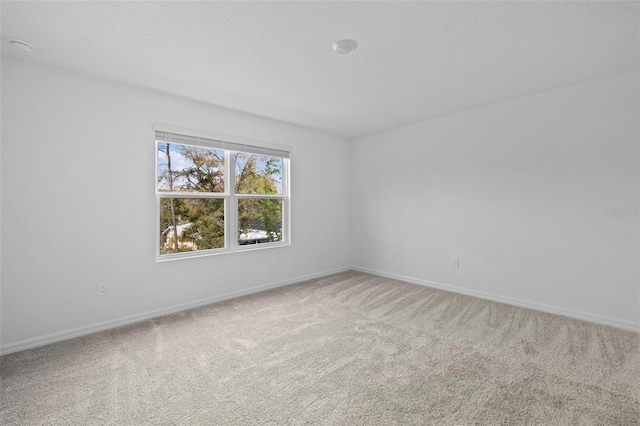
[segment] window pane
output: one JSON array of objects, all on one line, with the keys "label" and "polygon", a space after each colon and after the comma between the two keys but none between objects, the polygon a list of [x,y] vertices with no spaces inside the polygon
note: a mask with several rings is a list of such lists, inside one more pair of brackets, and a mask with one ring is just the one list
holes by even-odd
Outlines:
[{"label": "window pane", "polygon": [[161,192],[210,192],[219,193],[224,192],[224,151],[210,148],[157,141],[157,189]]},{"label": "window pane", "polygon": [[236,193],[241,194],[282,194],[282,180],[283,158],[261,155],[245,153],[235,153],[235,177]]},{"label": "window pane", "polygon": [[282,200],[276,199],[238,199],[238,244],[243,245],[265,243],[283,240],[282,225]]},{"label": "window pane", "polygon": [[160,198],[160,254],[164,254],[212,249],[224,247],[224,199],[200,198]]}]

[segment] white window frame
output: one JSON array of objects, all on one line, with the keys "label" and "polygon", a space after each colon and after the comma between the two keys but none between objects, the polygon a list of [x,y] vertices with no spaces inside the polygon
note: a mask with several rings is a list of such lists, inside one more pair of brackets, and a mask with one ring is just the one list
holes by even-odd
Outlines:
[{"label": "white window frame", "polygon": [[[155,255],[156,262],[267,249],[291,245],[290,196],[290,158],[291,148],[284,145],[263,142],[232,136],[183,128],[161,124],[155,124],[154,129],[154,156],[155,160],[154,181],[156,198]],[[182,198],[211,198],[224,200],[224,247],[220,248],[168,254],[160,254],[160,200],[167,197]],[[225,156],[224,193],[173,192],[158,192],[157,176],[158,164],[157,142],[159,133],[164,133],[180,137],[173,143],[224,150]],[[243,245],[238,244],[238,203],[239,199],[277,199],[282,200],[282,231],[283,237],[281,241]],[[282,194],[235,194],[235,152],[282,156],[283,160],[282,169]]]}]

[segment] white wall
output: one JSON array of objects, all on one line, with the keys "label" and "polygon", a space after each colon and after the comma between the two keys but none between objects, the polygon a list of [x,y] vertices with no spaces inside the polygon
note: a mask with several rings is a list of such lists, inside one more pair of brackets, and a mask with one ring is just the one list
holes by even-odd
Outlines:
[{"label": "white wall", "polygon": [[[244,291],[258,286],[277,284],[350,266],[348,140],[270,120],[144,90],[3,58],[2,65],[2,251],[1,344],[5,352],[141,318],[150,312]],[[157,122],[292,146],[292,247],[155,263],[154,123]],[[109,284],[109,296],[97,298],[96,287],[100,281]]]},{"label": "white wall", "polygon": [[[637,70],[592,81],[354,139],[351,152],[352,232],[355,265],[359,268],[431,285],[452,286],[455,290],[633,329],[640,330],[639,217],[605,217],[605,209],[638,209],[640,188],[639,77]],[[451,268],[451,257],[460,257],[460,269]]]},{"label": "white wall", "polygon": [[[639,91],[637,70],[364,137],[351,141],[302,128],[175,97],[4,58],[2,62],[2,178],[1,350],[7,352],[158,314],[171,307],[186,306],[267,285],[282,283],[351,266],[423,283],[635,329],[640,321],[639,218],[604,216],[604,209],[640,209]],[[158,122],[292,146],[292,247],[154,263],[155,221],[153,123]],[[107,282],[110,295],[97,298],[96,283]],[[450,268],[452,256],[461,257],[461,269]]]}]

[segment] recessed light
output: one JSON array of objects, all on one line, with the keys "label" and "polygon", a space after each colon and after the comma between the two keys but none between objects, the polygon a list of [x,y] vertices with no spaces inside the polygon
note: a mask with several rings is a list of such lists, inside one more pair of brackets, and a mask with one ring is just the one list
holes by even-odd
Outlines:
[{"label": "recessed light", "polygon": [[30,53],[34,48],[32,45],[24,41],[16,39],[10,39],[9,43],[15,50],[26,53]]},{"label": "recessed light", "polygon": [[344,39],[338,41],[333,44],[333,48],[337,53],[342,54],[348,54],[354,51],[357,47],[357,43],[353,40],[348,39]]}]

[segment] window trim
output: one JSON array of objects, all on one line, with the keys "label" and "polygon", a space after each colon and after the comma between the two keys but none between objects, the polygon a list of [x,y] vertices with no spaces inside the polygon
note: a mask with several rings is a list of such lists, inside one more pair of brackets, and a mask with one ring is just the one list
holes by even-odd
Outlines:
[{"label": "window trim", "polygon": [[[291,147],[244,138],[160,124],[154,124],[154,180],[156,204],[155,212],[156,216],[155,224],[155,261],[160,262],[224,254],[291,246],[291,221],[290,217],[291,201],[290,167]],[[158,191],[157,179],[158,161],[157,143],[158,139],[157,133],[167,133],[197,139],[191,142],[178,140],[177,143],[224,150],[225,154],[225,191],[220,193],[175,192],[171,193]],[[160,199],[169,197],[176,198],[206,198],[223,199],[225,212],[224,229],[225,246],[221,248],[166,254],[160,254]],[[282,241],[256,244],[240,245],[237,240],[238,230],[238,199],[277,199],[282,200],[282,227],[284,236]],[[262,155],[275,155],[282,156],[282,194],[235,194],[235,159],[234,152],[241,152]]]}]

